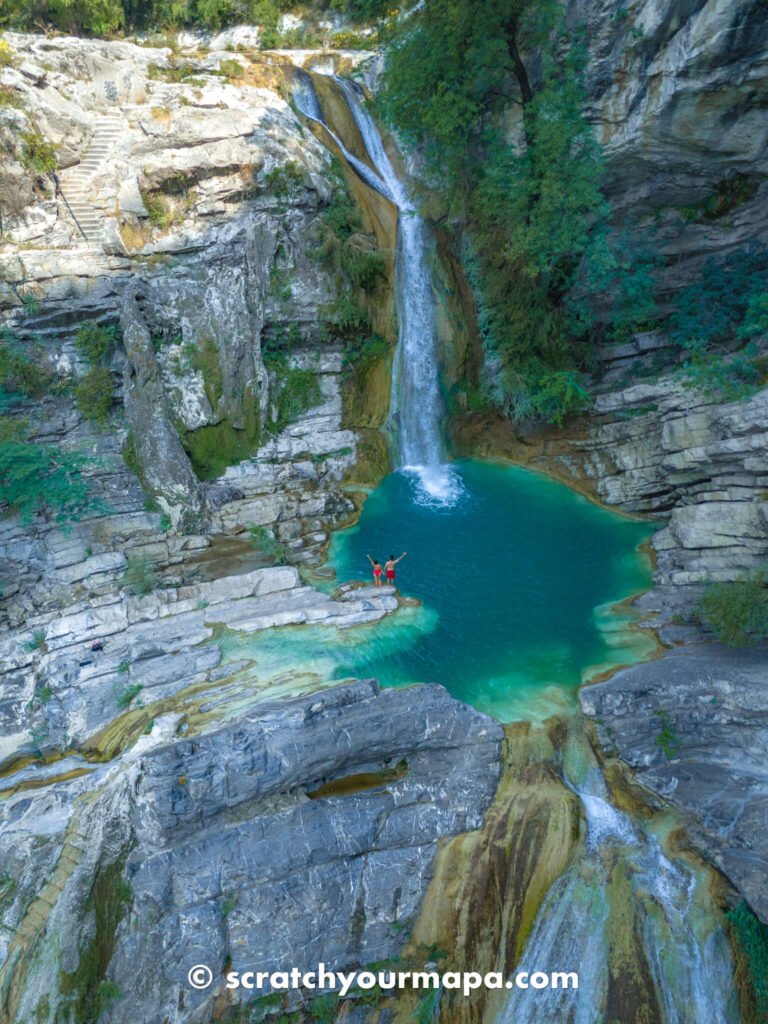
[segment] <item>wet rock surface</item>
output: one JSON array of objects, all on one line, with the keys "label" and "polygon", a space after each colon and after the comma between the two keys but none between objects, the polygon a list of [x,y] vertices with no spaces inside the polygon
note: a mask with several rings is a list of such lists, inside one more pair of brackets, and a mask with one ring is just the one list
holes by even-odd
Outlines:
[{"label": "wet rock surface", "polygon": [[768,922],[768,897],[765,884],[768,868],[768,648],[734,651],[715,644],[692,644],[672,650],[663,658],[618,672],[607,682],[586,686],[580,692],[581,708],[595,723],[602,747],[632,766],[639,781],[688,814],[692,825],[688,833],[695,845],[728,876],[763,920]]}]

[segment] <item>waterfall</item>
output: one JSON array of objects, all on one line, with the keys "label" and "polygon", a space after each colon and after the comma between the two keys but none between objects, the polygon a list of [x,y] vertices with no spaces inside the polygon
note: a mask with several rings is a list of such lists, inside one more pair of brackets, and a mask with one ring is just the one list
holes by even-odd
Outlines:
[{"label": "waterfall", "polygon": [[297,71],[293,92],[294,100],[298,109],[304,116],[320,125],[323,129],[333,140],[349,165],[365,183],[390,201],[395,202],[393,194],[385,182],[365,162],[360,160],[351,153],[340,139],[328,126],[323,119],[321,108],[310,77],[306,72]]},{"label": "waterfall", "polygon": [[[356,173],[370,186],[395,204],[398,210],[398,233],[395,257],[395,283],[398,320],[398,343],[393,373],[389,427],[395,437],[398,467],[413,475],[417,483],[416,499],[432,504],[450,505],[454,503],[463,488],[455,468],[443,463],[441,436],[442,406],[438,375],[436,314],[429,258],[430,237],[425,223],[412,204],[406,186],[396,172],[388,156],[376,123],[365,108],[360,90],[350,81],[336,78],[363,140],[370,161],[377,173],[349,153],[340,140],[324,125]],[[298,76],[294,95],[298,108],[309,118],[323,124],[322,114],[310,77],[305,74]]]},{"label": "waterfall", "polygon": [[[709,916],[694,872],[681,860],[673,863],[664,853],[656,836],[639,823],[634,823],[610,803],[605,783],[595,763],[586,772],[582,783],[571,785],[583,804],[587,828],[586,843],[545,897],[516,971],[576,971],[579,975],[579,989],[512,990],[499,1024],[538,1024],[542,1021],[566,1021],[583,1024],[604,1020],[609,981],[610,945],[608,928],[613,899],[622,897],[611,889],[614,872],[628,879],[635,911],[641,922],[641,942],[664,1024],[733,1024],[740,1019],[734,996],[732,963],[725,934]],[[622,965],[619,970],[631,970],[633,965]]]}]

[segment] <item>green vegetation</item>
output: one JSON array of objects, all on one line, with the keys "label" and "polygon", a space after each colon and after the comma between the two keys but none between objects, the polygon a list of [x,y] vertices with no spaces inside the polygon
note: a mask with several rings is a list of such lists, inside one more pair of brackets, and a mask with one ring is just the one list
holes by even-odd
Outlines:
[{"label": "green vegetation", "polygon": [[102,504],[90,494],[83,472],[90,462],[87,458],[75,452],[65,452],[53,446],[38,444],[26,439],[26,425],[21,421],[0,416],[0,493],[11,511],[20,515],[22,522],[29,522],[37,512],[51,517],[59,524],[78,519],[88,512],[103,508]]},{"label": "green vegetation", "polygon": [[363,374],[389,351],[389,345],[385,338],[375,334],[356,334],[346,339],[343,350],[342,365],[342,379],[346,379],[354,374],[359,375]]},{"label": "green vegetation", "polygon": [[94,366],[79,380],[74,389],[75,404],[82,415],[99,426],[103,426],[107,421],[112,405],[112,378],[109,370],[102,366]]},{"label": "green vegetation", "polygon": [[227,419],[220,423],[201,427],[193,431],[188,431],[182,435],[181,440],[199,479],[204,480],[214,479],[221,475],[228,466],[236,464],[253,455],[258,448],[260,438],[259,413],[255,400],[249,393],[246,397],[251,406],[247,411],[247,423],[245,429],[236,429]]},{"label": "green vegetation", "polygon": [[317,996],[309,1003],[309,1019],[317,1024],[332,1024],[340,1008],[340,1000],[338,995],[332,994]]},{"label": "green vegetation", "polygon": [[173,221],[173,211],[171,210],[167,200],[158,190],[146,191],[142,190],[141,193],[142,200],[147,212],[149,220],[153,227],[162,229],[171,225]]},{"label": "green vegetation", "polygon": [[140,684],[130,684],[115,691],[115,696],[117,707],[122,710],[127,709],[133,700],[144,687]]},{"label": "green vegetation", "polygon": [[[298,0],[30,0],[6,0],[0,11],[0,28],[39,30],[48,27],[70,34],[111,36],[122,31],[195,27],[217,30],[231,24],[253,24],[262,26],[260,49],[269,49],[281,46],[308,46],[321,44],[321,37],[311,25],[283,33],[278,30],[281,14],[294,9],[311,7],[322,15],[329,9],[341,12],[355,22],[366,23],[383,18],[393,13],[389,0],[323,0],[307,5]],[[370,45],[370,40],[351,33],[341,33],[331,41],[338,46]],[[6,45],[0,61],[13,59],[13,51]]]},{"label": "green vegetation", "polygon": [[737,173],[730,177],[718,182],[712,194],[705,199],[695,204],[681,209],[684,219],[688,221],[714,221],[726,215],[752,199],[756,195],[759,185],[758,181],[747,175]]},{"label": "green vegetation", "polygon": [[199,344],[192,358],[192,366],[202,374],[205,393],[211,406],[215,410],[223,394],[224,389],[222,372],[218,348],[212,338],[205,338]]},{"label": "green vegetation", "polygon": [[114,863],[99,867],[94,877],[91,889],[83,903],[83,916],[93,915],[94,927],[84,948],[79,950],[79,963],[74,972],[61,972],[60,986],[63,1000],[69,1003],[69,1014],[64,1018],[75,1024],[89,1024],[99,1018],[111,1001],[122,994],[117,986],[105,980],[106,971],[114,953],[116,931],[127,910],[131,900],[131,889],[122,877],[125,860],[125,854]]},{"label": "green vegetation", "polygon": [[232,59],[225,59],[220,62],[218,70],[219,74],[230,80],[237,80],[242,78],[245,72],[245,68],[238,62]]},{"label": "green vegetation", "polygon": [[757,351],[753,340],[768,331],[768,286],[765,281],[768,268],[768,246],[753,243],[729,254],[724,260],[708,259],[698,279],[676,295],[676,310],[670,319],[670,337],[688,356],[683,376],[687,383],[709,395],[727,401],[746,398],[768,380],[768,360]]},{"label": "green vegetation", "polygon": [[249,542],[255,550],[261,551],[271,564],[284,565],[287,561],[287,548],[275,538],[273,532],[262,526],[252,525],[248,528]]},{"label": "green vegetation", "polygon": [[328,205],[322,215],[316,236],[316,245],[313,255],[334,274],[337,288],[336,300],[323,312],[328,316],[330,334],[343,343],[343,375],[346,380],[353,376],[362,381],[367,371],[387,353],[389,346],[385,339],[371,331],[371,316],[363,302],[374,295],[386,278],[387,254],[378,248],[375,237],[365,232],[360,212],[345,186],[338,167],[334,166],[335,187]]},{"label": "green vegetation", "polygon": [[34,130],[21,133],[22,150],[20,158],[23,165],[36,174],[43,175],[53,172],[56,168],[57,164],[55,149],[53,145],[45,140],[41,134]]},{"label": "green vegetation", "polygon": [[44,631],[35,631],[32,636],[31,640],[24,645],[28,651],[33,651],[37,650],[44,651],[46,650],[46,639]]},{"label": "green vegetation", "polygon": [[300,164],[295,161],[287,161],[286,163],[275,167],[262,175],[257,180],[259,186],[277,197],[281,198],[289,195],[304,182],[304,172]]},{"label": "green vegetation", "polygon": [[416,1018],[417,1024],[430,1024],[437,1019],[440,999],[440,990],[436,989],[428,992],[420,998]]},{"label": "green vegetation", "polygon": [[79,354],[90,364],[94,366],[106,363],[114,351],[117,339],[116,327],[104,327],[94,323],[81,325],[75,336],[75,346]]},{"label": "green vegetation", "polygon": [[398,6],[390,0],[330,0],[330,8],[338,11],[353,20],[361,22],[368,22],[382,18],[391,13]]},{"label": "green vegetation", "polygon": [[140,556],[132,556],[128,558],[126,567],[120,581],[121,586],[130,593],[136,596],[145,596],[150,593],[158,586],[159,582],[154,566],[147,558]]},{"label": "green vegetation", "polygon": [[24,101],[20,92],[15,88],[11,86],[0,86],[0,108],[4,108],[22,109],[24,106]]},{"label": "green vegetation", "polygon": [[177,84],[184,83],[192,85],[202,85],[204,80],[200,78],[201,69],[187,62],[178,62],[172,61],[168,67],[151,63],[148,68],[148,77],[151,79],[165,81]]},{"label": "green vegetation", "polygon": [[386,255],[377,249],[374,237],[365,233],[360,212],[347,190],[340,185],[333,192],[330,202],[322,215],[318,232],[316,255],[327,266],[346,281],[366,292],[372,291],[385,275]]},{"label": "green vegetation", "polygon": [[[607,222],[608,208],[600,189],[603,156],[583,115],[585,53],[577,32],[564,30],[557,0],[514,0],[478,5],[469,0],[427,5],[403,24],[403,33],[390,50],[380,106],[408,143],[422,148],[431,174],[444,199],[443,217],[453,229],[478,300],[481,329],[496,370],[494,398],[517,421],[532,415],[557,423],[589,402],[583,378],[597,334],[628,329],[644,320],[652,309],[651,265],[629,259],[635,248],[611,237]],[[515,105],[521,114],[520,136],[509,142],[508,112]],[[530,77],[520,51],[541,53],[540,73]],[[596,312],[607,304],[611,307],[611,324],[600,326]]]},{"label": "green vegetation", "polygon": [[764,1024],[768,1019],[768,926],[761,923],[745,902],[726,912],[726,918],[730,927],[731,938],[734,944],[736,953],[736,978],[739,991],[744,1019],[747,1024]]},{"label": "green vegetation", "polygon": [[322,394],[317,374],[310,370],[291,367],[275,369],[276,392],[273,396],[273,409],[274,417],[268,424],[268,429],[277,434],[286,426],[295,421],[305,412],[319,405],[322,401]]},{"label": "green vegetation", "polygon": [[15,51],[6,40],[0,39],[0,67],[12,67],[16,65],[17,59]]},{"label": "green vegetation", "polygon": [[13,336],[6,332],[0,335],[0,396],[8,400],[14,398],[38,398],[45,394],[51,379],[51,374],[41,367],[33,351],[29,354]]},{"label": "green vegetation", "polygon": [[675,757],[679,751],[679,739],[675,728],[666,710],[660,709],[653,713],[658,717],[661,726],[660,731],[655,740],[656,745],[658,745],[668,759]]},{"label": "green vegetation", "polygon": [[746,646],[768,637],[768,567],[763,567],[741,580],[711,584],[700,601],[698,612],[701,621],[712,630],[720,641],[734,647]]}]

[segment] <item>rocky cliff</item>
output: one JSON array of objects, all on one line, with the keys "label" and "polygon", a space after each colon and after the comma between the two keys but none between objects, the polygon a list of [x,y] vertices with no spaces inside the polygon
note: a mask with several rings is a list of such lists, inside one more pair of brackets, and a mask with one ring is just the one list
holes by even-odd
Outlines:
[{"label": "rocky cliff", "polygon": [[[43,573],[53,574],[74,559],[128,550],[168,568],[176,557],[164,541],[181,550],[210,541],[173,541],[177,526],[202,538],[266,525],[294,562],[318,563],[327,536],[326,525],[342,521],[354,508],[337,484],[355,463],[361,437],[366,471],[374,477],[387,462],[381,445],[343,423],[342,375],[348,376],[331,312],[337,290],[333,272],[316,257],[318,228],[334,189],[345,191],[327,149],[302,127],[288,102],[293,65],[212,52],[183,55],[130,44],[11,36],[15,57],[2,71],[3,95],[13,98],[2,110],[4,144],[13,156],[6,164],[6,188],[20,197],[11,213],[5,204],[1,303],[6,325],[48,376],[46,394],[23,404],[31,440],[86,452],[91,489],[103,499],[102,514],[65,535],[39,516],[33,530],[3,522],[6,592],[26,614],[52,598],[49,582],[40,587]],[[73,340],[83,326],[103,326],[118,333],[107,363],[114,401],[97,423],[72,399],[90,367]],[[30,173],[27,138],[55,146],[58,161],[57,186],[49,173]],[[82,587],[100,586],[103,561],[94,580],[78,572]]]},{"label": "rocky cliff", "polygon": [[[127,757],[104,764],[58,764],[40,787],[40,772],[7,780],[2,806],[3,932],[0,1004],[8,1021],[53,1020],[65,1013],[114,1022],[210,1020],[228,1008],[218,975],[226,962],[239,970],[314,969],[320,961],[338,967],[396,957],[416,916],[431,873],[438,838],[477,828],[496,788],[502,730],[496,723],[452,698],[439,686],[383,691],[370,681],[351,683],[290,701],[241,703],[232,722],[184,731],[177,715],[160,716]],[[210,991],[194,991],[186,981],[188,969],[199,963],[209,964],[217,979]],[[219,710],[227,699],[216,688]]]}]

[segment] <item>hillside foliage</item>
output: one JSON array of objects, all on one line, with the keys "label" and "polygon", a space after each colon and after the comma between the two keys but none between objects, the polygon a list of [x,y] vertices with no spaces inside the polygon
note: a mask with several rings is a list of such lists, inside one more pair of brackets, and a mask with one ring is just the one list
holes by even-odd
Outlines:
[{"label": "hillside foliage", "polygon": [[468,0],[452,0],[442,5],[427,5],[403,25],[403,34],[391,45],[381,103],[385,115],[410,145],[423,151],[432,182],[445,197],[445,220],[461,231],[465,266],[478,299],[480,322],[495,375],[494,396],[515,420],[534,415],[556,422],[587,403],[583,372],[589,365],[589,347],[597,308],[610,309],[610,331],[621,335],[646,319],[652,294],[652,260],[638,258],[642,247],[609,230],[607,204],[601,192],[603,156],[583,112],[586,50],[578,34],[564,29],[557,0],[492,0],[479,6]]},{"label": "hillside foliage", "polygon": [[328,0],[309,4],[294,0],[7,0],[0,7],[0,27],[38,30],[48,26],[70,34],[109,36],[135,30],[160,30],[187,27],[216,30],[235,24],[260,25],[265,33],[265,46],[275,46],[281,41],[275,35],[281,16],[298,8],[319,14],[341,13],[353,21],[368,22],[384,17],[392,6],[383,0]]}]

